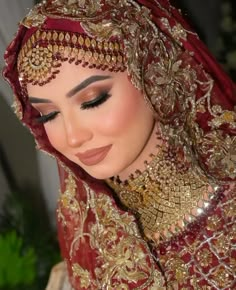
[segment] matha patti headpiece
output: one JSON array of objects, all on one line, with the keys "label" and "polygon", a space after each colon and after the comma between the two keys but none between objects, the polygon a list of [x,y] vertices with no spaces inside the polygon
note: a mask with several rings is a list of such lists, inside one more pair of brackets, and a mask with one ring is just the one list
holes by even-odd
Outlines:
[{"label": "matha patti headpiece", "polygon": [[[32,29],[40,29],[37,33],[33,34],[24,45],[19,55],[18,64],[18,69],[23,81],[42,84],[54,78],[62,61],[67,60],[78,63],[117,71],[122,70],[126,67],[134,85],[143,92],[149,106],[154,107],[159,119],[164,121],[177,116],[173,113],[177,107],[185,105],[182,112],[190,106],[190,102],[184,104],[184,99],[191,97],[197,89],[194,80],[196,75],[189,65],[192,53],[182,49],[182,41],[186,41],[188,32],[179,24],[172,26],[167,18],[162,17],[158,20],[160,28],[153,23],[150,9],[131,0],[124,0],[120,1],[114,0],[85,1],[67,0],[49,0],[35,6],[21,23],[26,27]],[[164,28],[170,34],[171,39],[161,32]],[[80,36],[75,34],[76,29],[88,36]],[[164,11],[160,3],[156,2],[157,7]],[[118,40],[121,45],[116,44]],[[61,29],[56,29],[59,25]]]},{"label": "matha patti headpiece", "polygon": [[95,39],[76,33],[70,33],[68,32],[37,30],[27,41],[22,48],[19,54],[18,61],[18,70],[22,85],[23,84],[31,83],[34,85],[38,84],[42,86],[57,76],[55,75],[60,72],[59,68],[62,62],[67,61],[70,63],[81,64],[84,66],[94,67],[105,70],[106,69],[113,71],[124,71],[125,69],[122,52],[118,42],[110,41],[96,41]]}]

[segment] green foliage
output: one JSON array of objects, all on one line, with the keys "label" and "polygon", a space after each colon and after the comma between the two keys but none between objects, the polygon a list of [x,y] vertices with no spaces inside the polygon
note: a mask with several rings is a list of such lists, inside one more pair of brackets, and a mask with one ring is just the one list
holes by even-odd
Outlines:
[{"label": "green foliage", "polygon": [[[61,260],[55,231],[51,227],[46,212],[44,204],[40,200],[41,194],[37,189],[30,187],[26,187],[7,194],[6,199],[2,208],[0,208],[0,290],[40,290],[45,289],[52,266]],[[37,201],[35,197],[38,197]]]},{"label": "green foliage", "polygon": [[0,236],[0,289],[16,289],[17,286],[27,286],[32,285],[35,279],[36,275],[36,254],[34,248],[30,247],[24,249],[23,244],[23,239],[17,235],[15,231],[12,231]]},{"label": "green foliage", "polygon": [[216,55],[218,59],[222,64],[227,71],[231,76],[233,80],[236,80],[236,6],[235,1],[231,0],[222,1],[221,10],[222,11],[221,30],[220,36],[218,42],[218,46],[216,51]]}]

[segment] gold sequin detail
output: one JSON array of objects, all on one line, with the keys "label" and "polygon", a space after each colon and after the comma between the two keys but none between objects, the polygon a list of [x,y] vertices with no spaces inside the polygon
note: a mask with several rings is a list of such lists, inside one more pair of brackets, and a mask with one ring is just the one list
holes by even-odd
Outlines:
[{"label": "gold sequin detail", "polygon": [[78,263],[74,263],[76,264],[73,264],[72,268],[73,272],[73,276],[75,277],[79,277],[80,279],[80,287],[88,289],[87,288],[91,285],[90,281],[91,277],[90,278],[90,273],[86,270],[81,267]]},{"label": "gold sequin detail", "polygon": [[76,184],[72,174],[69,174],[67,179],[65,181],[66,185],[66,189],[64,193],[61,196],[61,200],[60,198],[63,207],[68,208],[73,212],[78,212],[80,208],[79,204],[75,198],[76,192]]},{"label": "gold sequin detail", "polygon": [[232,283],[232,276],[230,272],[226,270],[228,269],[227,268],[222,266],[218,266],[214,271],[211,276],[212,281],[215,282],[217,289],[225,289],[226,287],[230,287],[230,286]]},{"label": "gold sequin detail", "polygon": [[195,233],[196,237],[192,241],[188,240],[188,236],[183,234],[182,239],[186,241],[186,244],[182,242],[182,247],[178,242],[178,247],[171,250],[171,246],[165,248],[165,252],[160,253],[160,262],[169,284],[177,283],[176,289],[212,290],[213,289],[234,289],[236,269],[235,266],[235,240],[235,211],[234,216],[228,217],[225,214],[228,204],[235,204],[235,189],[232,189],[227,198],[225,198],[219,202],[213,213],[209,215],[207,220],[212,222],[212,230],[209,231],[208,227],[202,226],[199,231]]},{"label": "gold sequin detail", "polygon": [[207,249],[203,249],[197,253],[196,257],[198,262],[199,262],[200,266],[204,268],[209,266],[212,262],[212,253]]},{"label": "gold sequin detail", "polygon": [[212,111],[214,115],[214,118],[208,123],[214,128],[218,128],[224,124],[229,124],[229,125],[232,129],[236,129],[236,106],[234,111],[223,110],[220,105],[216,105],[212,107]]}]

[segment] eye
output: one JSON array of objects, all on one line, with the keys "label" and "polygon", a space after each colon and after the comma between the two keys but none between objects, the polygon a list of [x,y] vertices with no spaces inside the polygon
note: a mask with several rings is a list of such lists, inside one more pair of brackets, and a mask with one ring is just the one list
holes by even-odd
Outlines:
[{"label": "eye", "polygon": [[55,119],[55,118],[58,114],[60,112],[56,111],[53,111],[55,112],[52,112],[48,114],[44,115],[39,116],[41,117],[36,118],[36,121],[39,123],[45,123],[50,121],[54,119]]},{"label": "eye", "polygon": [[106,102],[111,96],[108,91],[107,91],[100,93],[96,98],[90,101],[82,103],[81,105],[81,109],[84,110],[97,107]]}]

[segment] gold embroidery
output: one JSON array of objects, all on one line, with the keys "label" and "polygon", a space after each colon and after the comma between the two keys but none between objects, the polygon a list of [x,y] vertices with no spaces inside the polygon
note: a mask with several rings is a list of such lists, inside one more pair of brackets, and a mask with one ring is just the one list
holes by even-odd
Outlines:
[{"label": "gold embroidery", "polygon": [[15,96],[14,97],[14,101],[12,105],[12,107],[14,111],[14,112],[19,120],[22,120],[23,116],[22,109],[19,99]]},{"label": "gold embroidery", "polygon": [[[225,135],[220,131],[213,131],[209,133],[204,134],[200,129],[196,135],[197,144],[196,142],[196,147],[202,156],[206,158],[208,167],[209,167],[208,172],[214,174],[220,175],[221,177],[225,177],[236,178],[236,136]],[[211,154],[208,153],[211,152]]]},{"label": "gold embroidery", "polygon": [[177,24],[174,26],[172,28],[167,18],[162,18],[161,21],[162,23],[170,33],[175,40],[180,40],[182,37],[182,39],[187,40],[187,31],[184,29],[183,28],[181,24]]},{"label": "gold embroidery", "polygon": [[225,205],[223,209],[225,216],[230,218],[235,217],[236,211],[236,203],[229,202],[229,203]]},{"label": "gold embroidery", "polygon": [[203,249],[201,250],[197,253],[196,257],[198,261],[201,266],[201,267],[205,268],[203,267],[208,267],[212,262],[212,253],[207,249]]},{"label": "gold embroidery", "polygon": [[[166,254],[160,254],[160,261],[168,283],[176,286],[174,289],[192,289],[200,290],[204,289],[208,290],[213,289],[234,289],[235,277],[235,260],[234,255],[235,239],[235,212],[234,214],[234,218],[225,216],[223,212],[228,203],[235,203],[235,196],[232,196],[234,189],[231,189],[228,200],[220,201],[216,209],[215,209],[220,215],[213,214],[208,218],[213,224],[213,230],[210,232],[203,227],[198,233],[194,241],[192,242],[187,241],[188,237],[183,236],[183,240],[187,242],[179,246],[178,250],[172,250],[170,246],[166,248]],[[178,281],[177,286],[175,285],[175,281]]]},{"label": "gold embroidery", "polygon": [[189,273],[187,265],[179,258],[174,258],[176,259],[172,259],[168,260],[166,265],[171,269],[174,271],[174,280],[175,280],[180,284],[181,284],[185,281],[188,276],[189,278]]},{"label": "gold embroidery", "polygon": [[54,17],[58,14],[62,14],[66,17],[81,18],[96,16],[96,15],[101,9],[102,1],[100,0],[95,1],[91,0],[55,0],[52,7],[49,7],[49,9],[43,7],[46,10],[42,10],[49,15],[53,15]]},{"label": "gold embroidery", "polygon": [[69,209],[74,212],[77,213],[79,212],[80,208],[80,206],[75,197],[76,193],[76,184],[72,174],[69,174],[68,178],[65,181],[66,186],[66,190],[61,196],[61,202],[63,207]]},{"label": "gold embroidery", "polygon": [[[146,289],[163,289],[164,282],[161,273],[155,269],[155,265],[145,241],[140,236],[134,218],[127,213],[122,213],[118,211],[112,203],[109,197],[101,193],[95,194],[85,183],[86,195],[87,201],[78,200],[76,196],[76,183],[73,176],[70,174],[65,182],[66,186],[65,192],[61,194],[59,205],[60,212],[59,220],[63,222],[64,226],[70,228],[74,236],[69,249],[70,257],[73,262],[72,267],[73,277],[79,281],[81,287],[95,289],[103,289],[105,286],[107,290],[118,289],[129,289],[129,285],[133,283],[141,285],[133,288],[137,290]],[[73,261],[77,251],[83,247],[86,242],[86,250],[90,246],[92,250],[96,252],[96,260],[92,261],[94,270],[95,278],[88,268],[84,267],[81,261]],[[85,227],[86,219],[93,213],[95,220],[89,222],[89,231]],[[67,215],[64,214],[66,209]]]},{"label": "gold embroidery", "polygon": [[41,25],[45,22],[46,18],[46,16],[41,14],[39,11],[39,9],[41,6],[41,4],[37,4],[39,5],[35,5],[33,9],[31,9],[27,16],[21,21],[21,24],[28,28],[35,27],[37,27]]},{"label": "gold embroidery", "polygon": [[218,266],[214,271],[211,276],[212,280],[215,282],[218,289],[225,289],[226,287],[230,287],[232,282],[232,278],[230,272],[227,271],[226,267]]},{"label": "gold embroidery", "polygon": [[214,245],[217,252],[217,253],[221,254],[225,254],[223,255],[227,256],[229,255],[230,246],[232,245],[230,245],[231,243],[231,239],[227,238],[224,234],[223,232],[220,236],[218,236],[216,240],[213,240],[213,245]]},{"label": "gold embroidery", "polygon": [[212,107],[212,111],[214,115],[214,118],[209,122],[209,126],[210,124],[212,128],[218,128],[222,125],[224,124],[228,124],[232,129],[236,129],[236,106],[235,109],[235,113],[234,111],[222,110],[221,106],[217,105],[215,105]]},{"label": "gold embroidery", "polygon": [[79,277],[80,279],[80,287],[88,289],[87,288],[91,285],[90,282],[91,278],[89,272],[81,267],[78,263],[74,263],[76,264],[73,264],[72,268],[73,272],[73,276],[75,277]]},{"label": "gold embroidery", "polygon": [[207,229],[211,231],[216,231],[222,226],[220,222],[221,219],[220,218],[218,215],[213,215],[209,217],[208,216],[207,223]]},{"label": "gold embroidery", "polygon": [[[160,273],[155,270],[154,262],[152,260],[146,253],[150,254],[145,242],[140,237],[133,218],[132,218],[126,213],[122,215],[115,211],[110,201],[106,195],[100,195],[95,197],[93,192],[87,188],[90,192],[91,200],[95,206],[93,209],[95,212],[97,222],[93,226],[91,230],[92,236],[92,247],[99,250],[100,254],[100,258],[103,263],[104,267],[96,270],[97,277],[102,280],[102,285],[107,285],[109,289],[118,289],[118,285],[124,284],[120,282],[124,280],[129,283],[135,281],[143,281],[142,286],[133,289],[144,289],[148,286],[156,287],[160,287],[164,284]],[[119,236],[119,227],[124,230],[128,234],[126,238],[120,239]],[[105,232],[101,225],[105,226]],[[159,290],[163,288],[155,288]],[[118,282],[111,282],[114,280]]]}]

